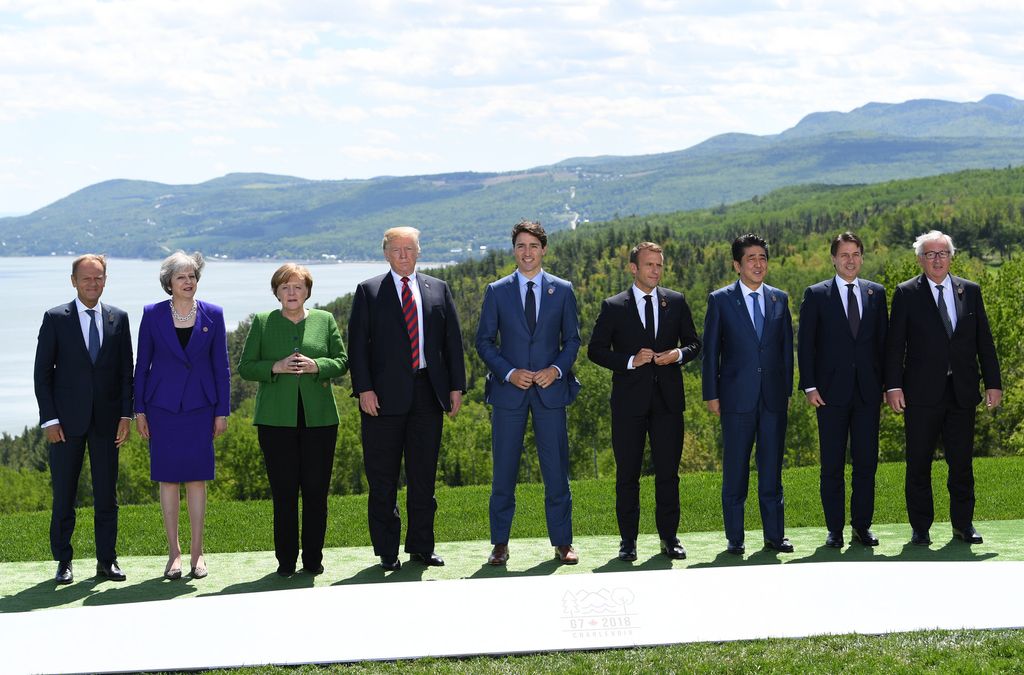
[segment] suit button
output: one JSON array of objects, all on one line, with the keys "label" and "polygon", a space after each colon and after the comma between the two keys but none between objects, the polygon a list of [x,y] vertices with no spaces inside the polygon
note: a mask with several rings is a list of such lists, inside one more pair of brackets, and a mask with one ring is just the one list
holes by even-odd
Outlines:
[{"label": "suit button", "polygon": [[762,372],[762,368],[760,367],[758,367],[757,370],[758,373],[761,373]]}]

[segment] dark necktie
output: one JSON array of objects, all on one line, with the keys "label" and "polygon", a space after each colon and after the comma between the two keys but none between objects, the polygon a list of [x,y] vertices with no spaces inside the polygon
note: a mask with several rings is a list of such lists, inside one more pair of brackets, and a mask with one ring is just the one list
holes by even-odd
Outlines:
[{"label": "dark necktie", "polygon": [[402,289],[401,294],[403,313],[409,337],[411,348],[411,366],[413,370],[418,370],[420,361],[419,357],[420,353],[418,319],[416,305],[409,286],[409,277],[401,277]]},{"label": "dark necktie", "polygon": [[528,281],[525,301],[525,316],[528,328],[532,335],[535,331],[537,319],[536,299],[533,288],[535,284],[533,281]]},{"label": "dark necktie", "polygon": [[98,328],[96,321],[96,310],[92,309],[85,310],[90,317],[89,338],[87,346],[91,361],[94,365],[97,361],[100,349],[100,340]]},{"label": "dark necktie", "polygon": [[855,290],[855,283],[846,284],[848,291],[847,299],[848,311],[848,318],[851,331],[854,338],[857,337],[860,321],[860,316],[859,307]]},{"label": "dark necktie", "polygon": [[655,329],[654,309],[653,307],[652,296],[648,294],[644,296],[645,304],[645,331],[649,342],[649,346],[653,348],[655,341],[656,334]]},{"label": "dark necktie", "polygon": [[938,296],[937,303],[939,314],[948,337],[951,337],[953,333],[953,328],[948,309],[944,300],[943,289],[943,285],[936,285]]},{"label": "dark necktie", "polygon": [[759,340],[761,339],[764,327],[764,316],[761,309],[759,299],[759,294],[755,292],[750,294],[753,301],[753,320],[756,333]]}]

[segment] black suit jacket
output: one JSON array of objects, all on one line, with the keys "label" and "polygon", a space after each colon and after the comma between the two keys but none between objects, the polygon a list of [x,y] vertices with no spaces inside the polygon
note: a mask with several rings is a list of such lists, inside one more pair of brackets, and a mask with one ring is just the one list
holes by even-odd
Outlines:
[{"label": "black suit jacket", "polygon": [[887,389],[903,388],[907,405],[938,405],[942,400],[947,372],[951,370],[955,395],[960,407],[974,407],[982,401],[978,383],[983,377],[986,389],[1002,389],[998,360],[980,289],[976,283],[950,275],[955,294],[957,321],[952,337],[947,337],[926,276],[922,275],[899,285],[894,293],[886,348],[885,379]]},{"label": "black suit jacket", "polygon": [[118,308],[102,303],[102,315],[99,319],[103,333],[102,344],[96,363],[91,362],[79,319],[76,303],[72,302],[49,309],[44,315],[38,338],[34,369],[34,387],[40,413],[40,423],[58,418],[66,436],[84,436],[93,421],[97,426],[97,431],[115,433],[119,419],[133,417],[133,360],[130,330],[127,314]]},{"label": "black suit jacket", "polygon": [[[681,364],[697,358],[701,348],[689,307],[681,293],[659,287],[655,301],[658,314],[658,329],[654,344],[650,346],[631,289],[603,301],[588,347],[588,358],[595,363],[613,371],[611,401],[612,411],[643,412],[650,408],[652,396],[659,392],[666,406],[673,412],[682,412],[685,408],[685,397],[682,382]],[[645,347],[653,348],[656,353],[680,347],[683,355],[682,362],[661,366],[649,364],[631,370],[627,369],[629,358]]]},{"label": "black suit jacket", "polygon": [[885,290],[880,284],[860,279],[861,289],[857,301],[863,309],[856,339],[852,334],[840,294],[848,292],[846,288],[837,285],[834,277],[807,288],[800,308],[798,337],[799,389],[804,390],[814,387],[818,389],[826,405],[847,405],[853,401],[855,382],[863,401],[880,403],[883,389],[883,367],[888,318]]},{"label": "black suit jacket", "polygon": [[[413,372],[411,366],[411,347],[402,312],[399,293],[390,272],[360,283],[357,287],[348,327],[349,366],[354,398],[370,389],[376,392],[382,415],[405,414],[413,403]],[[465,391],[466,379],[462,338],[456,309],[448,284],[418,271],[416,276],[421,295],[424,342],[420,349],[425,358],[431,385],[443,410],[450,411],[450,391]]]}]

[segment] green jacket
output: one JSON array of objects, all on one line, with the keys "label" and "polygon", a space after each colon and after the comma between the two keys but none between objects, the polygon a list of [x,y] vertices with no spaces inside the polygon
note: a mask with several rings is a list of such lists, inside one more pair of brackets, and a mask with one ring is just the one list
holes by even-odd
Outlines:
[{"label": "green jacket", "polygon": [[[297,423],[297,396],[300,390],[307,427],[338,425],[339,417],[330,380],[344,374],[348,367],[348,357],[336,322],[332,314],[324,310],[310,309],[305,320],[296,324],[281,315],[280,309],[254,315],[238,366],[238,372],[242,379],[259,382],[253,424],[271,426],[294,427]],[[315,374],[272,374],[272,367],[275,362],[293,353],[296,346],[303,355],[316,361],[320,371]]]}]

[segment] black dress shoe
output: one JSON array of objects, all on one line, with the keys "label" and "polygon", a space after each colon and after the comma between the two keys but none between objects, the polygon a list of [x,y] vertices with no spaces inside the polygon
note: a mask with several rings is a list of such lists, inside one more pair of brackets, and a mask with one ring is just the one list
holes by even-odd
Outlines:
[{"label": "black dress shoe", "polygon": [[872,547],[879,545],[879,540],[869,528],[853,528],[852,533],[852,539],[861,543],[862,545]]},{"label": "black dress shoe", "polygon": [[636,540],[621,540],[618,555],[618,560],[626,562],[631,562],[637,560],[637,549]]},{"label": "black dress shoe", "polygon": [[380,556],[380,566],[387,571],[396,571],[401,569],[401,563],[396,554],[391,556]]},{"label": "black dress shoe", "polygon": [[324,573],[324,568],[322,564],[318,564],[318,565],[314,567],[305,565],[301,568],[306,572],[315,576],[319,575]]},{"label": "black dress shoe", "polygon": [[929,534],[927,530],[919,531],[921,530],[913,530],[911,540],[911,544],[921,546],[927,546],[932,543]]},{"label": "black dress shoe", "polygon": [[793,553],[794,548],[789,539],[784,537],[781,541],[775,542],[768,540],[763,541],[765,549],[773,550],[782,553]]},{"label": "black dress shoe", "polygon": [[743,555],[745,552],[745,545],[741,542],[728,542],[726,551],[730,554],[737,555]]},{"label": "black dress shoe", "polygon": [[686,558],[686,552],[685,548],[681,543],[678,538],[674,538],[671,540],[661,540],[661,552],[671,559],[676,560],[681,560]]},{"label": "black dress shoe", "polygon": [[825,543],[826,547],[837,548],[842,548],[844,545],[844,541],[842,533],[840,533],[829,531]]},{"label": "black dress shoe", "polygon": [[279,565],[276,572],[279,576],[287,578],[295,574],[295,568],[294,564],[290,566]]},{"label": "black dress shoe", "polygon": [[972,525],[970,525],[962,530],[955,528],[952,529],[953,536],[969,544],[979,544],[983,543],[983,538]]},{"label": "black dress shoe", "polygon": [[98,562],[96,569],[98,577],[117,582],[126,581],[126,576],[120,569],[116,560],[108,563]]},{"label": "black dress shoe", "polygon": [[72,564],[71,561],[59,561],[55,577],[55,582],[60,585],[72,584],[73,580]]},{"label": "black dress shoe", "polygon": [[440,556],[433,552],[425,554],[419,553],[410,553],[410,560],[420,563],[427,566],[445,566],[445,561]]}]

